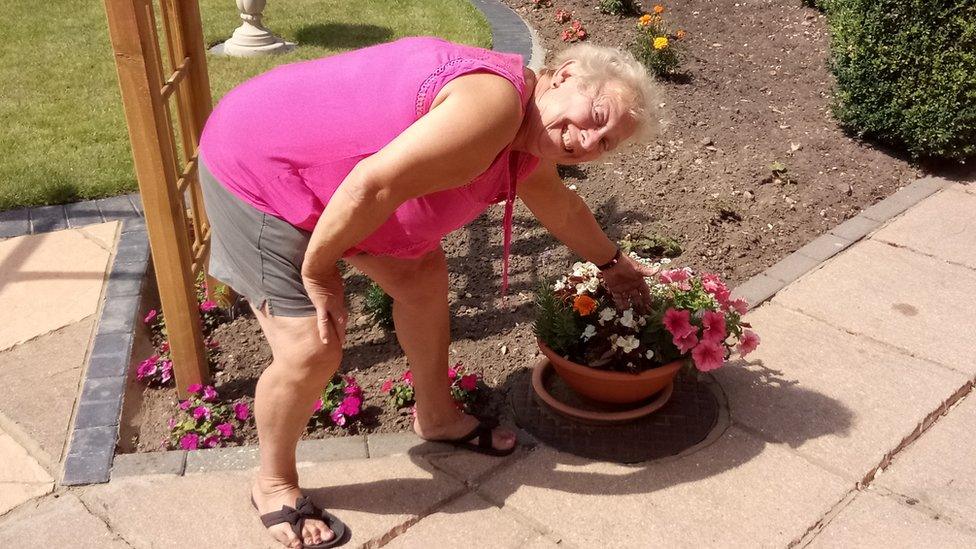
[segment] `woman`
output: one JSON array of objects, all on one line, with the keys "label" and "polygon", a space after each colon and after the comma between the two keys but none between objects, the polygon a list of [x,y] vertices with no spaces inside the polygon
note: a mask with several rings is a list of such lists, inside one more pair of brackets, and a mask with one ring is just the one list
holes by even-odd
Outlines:
[{"label": "woman", "polygon": [[256,384],[255,414],[260,442],[260,468],[252,492],[253,502],[272,535],[287,547],[322,547],[341,542],[342,523],[301,497],[295,462],[295,448],[319,393],[339,367],[347,319],[338,261],[342,259],[370,277],[392,297],[396,334],[412,368],[417,403],[414,430],[422,439],[446,441],[495,456],[514,451],[514,433],[485,424],[456,410],[448,386],[449,313],[447,268],[440,238],[474,219],[491,204],[506,200],[503,289],[506,285],[513,201],[517,194],[544,226],[578,255],[601,266],[619,307],[644,304],[649,297],[645,268],[623,255],[604,233],[583,201],[560,183],[555,166],[596,160],[635,136],[651,134],[658,93],[644,70],[630,55],[606,48],[575,46],[539,75],[523,68],[519,57],[427,38],[410,38],[327,58],[279,67],[235,88],[215,107],[201,138],[201,177],[212,228],[211,272],[249,300],[273,351],[273,361]]}]

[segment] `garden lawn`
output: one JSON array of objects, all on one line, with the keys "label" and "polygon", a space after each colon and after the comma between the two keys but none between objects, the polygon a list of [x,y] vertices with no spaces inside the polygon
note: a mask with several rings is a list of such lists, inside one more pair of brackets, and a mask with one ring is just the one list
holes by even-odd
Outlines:
[{"label": "garden lawn", "polygon": [[[0,211],[18,207],[69,202],[130,192],[137,188],[102,1],[66,0],[51,2],[13,0],[4,4],[4,41],[0,51],[0,183]],[[300,45],[294,52],[280,56],[248,59],[208,57],[211,85],[215,101],[237,84],[276,65],[318,57],[411,35],[432,35],[483,47],[490,47],[490,29],[480,13],[466,0],[288,0],[268,3],[264,22],[278,35]],[[207,46],[226,40],[240,23],[234,0],[200,0],[200,6]]]}]

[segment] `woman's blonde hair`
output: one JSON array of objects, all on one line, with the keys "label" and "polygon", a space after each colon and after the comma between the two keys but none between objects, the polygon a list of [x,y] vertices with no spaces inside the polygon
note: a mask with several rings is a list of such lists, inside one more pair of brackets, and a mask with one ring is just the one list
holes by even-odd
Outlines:
[{"label": "woman's blonde hair", "polygon": [[622,98],[629,103],[629,114],[637,121],[637,128],[629,142],[636,144],[644,144],[656,138],[660,133],[664,124],[663,115],[663,89],[651,76],[643,65],[629,52],[615,48],[584,44],[577,44],[558,52],[542,73],[552,74],[566,62],[572,60],[577,63],[574,74],[580,77],[583,89],[596,92],[609,82],[614,82],[622,86],[629,97]]}]

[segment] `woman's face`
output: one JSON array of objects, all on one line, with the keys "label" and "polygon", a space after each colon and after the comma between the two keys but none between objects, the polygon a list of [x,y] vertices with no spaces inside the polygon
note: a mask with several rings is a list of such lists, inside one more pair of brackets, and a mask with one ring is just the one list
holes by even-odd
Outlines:
[{"label": "woman's face", "polygon": [[546,88],[537,93],[536,104],[540,116],[526,141],[530,154],[561,164],[574,164],[596,160],[628,139],[636,129],[636,122],[629,114],[621,86],[611,83],[604,85],[601,89],[585,90],[580,86],[580,78],[574,75],[575,63],[570,61],[558,69],[552,76]]}]

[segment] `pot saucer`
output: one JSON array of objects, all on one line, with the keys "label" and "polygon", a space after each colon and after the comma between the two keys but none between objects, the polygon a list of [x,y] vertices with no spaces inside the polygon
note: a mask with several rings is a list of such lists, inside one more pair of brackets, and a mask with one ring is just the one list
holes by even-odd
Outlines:
[{"label": "pot saucer", "polygon": [[551,362],[543,357],[535,366],[532,373],[532,387],[536,397],[549,407],[559,413],[578,421],[595,424],[606,424],[625,423],[649,415],[664,406],[672,395],[674,384],[670,383],[663,389],[649,399],[639,403],[634,407],[615,405],[600,406],[596,405],[586,405],[578,398],[571,399],[582,405],[576,406],[556,397],[548,386],[558,380],[558,376],[554,374]]}]

